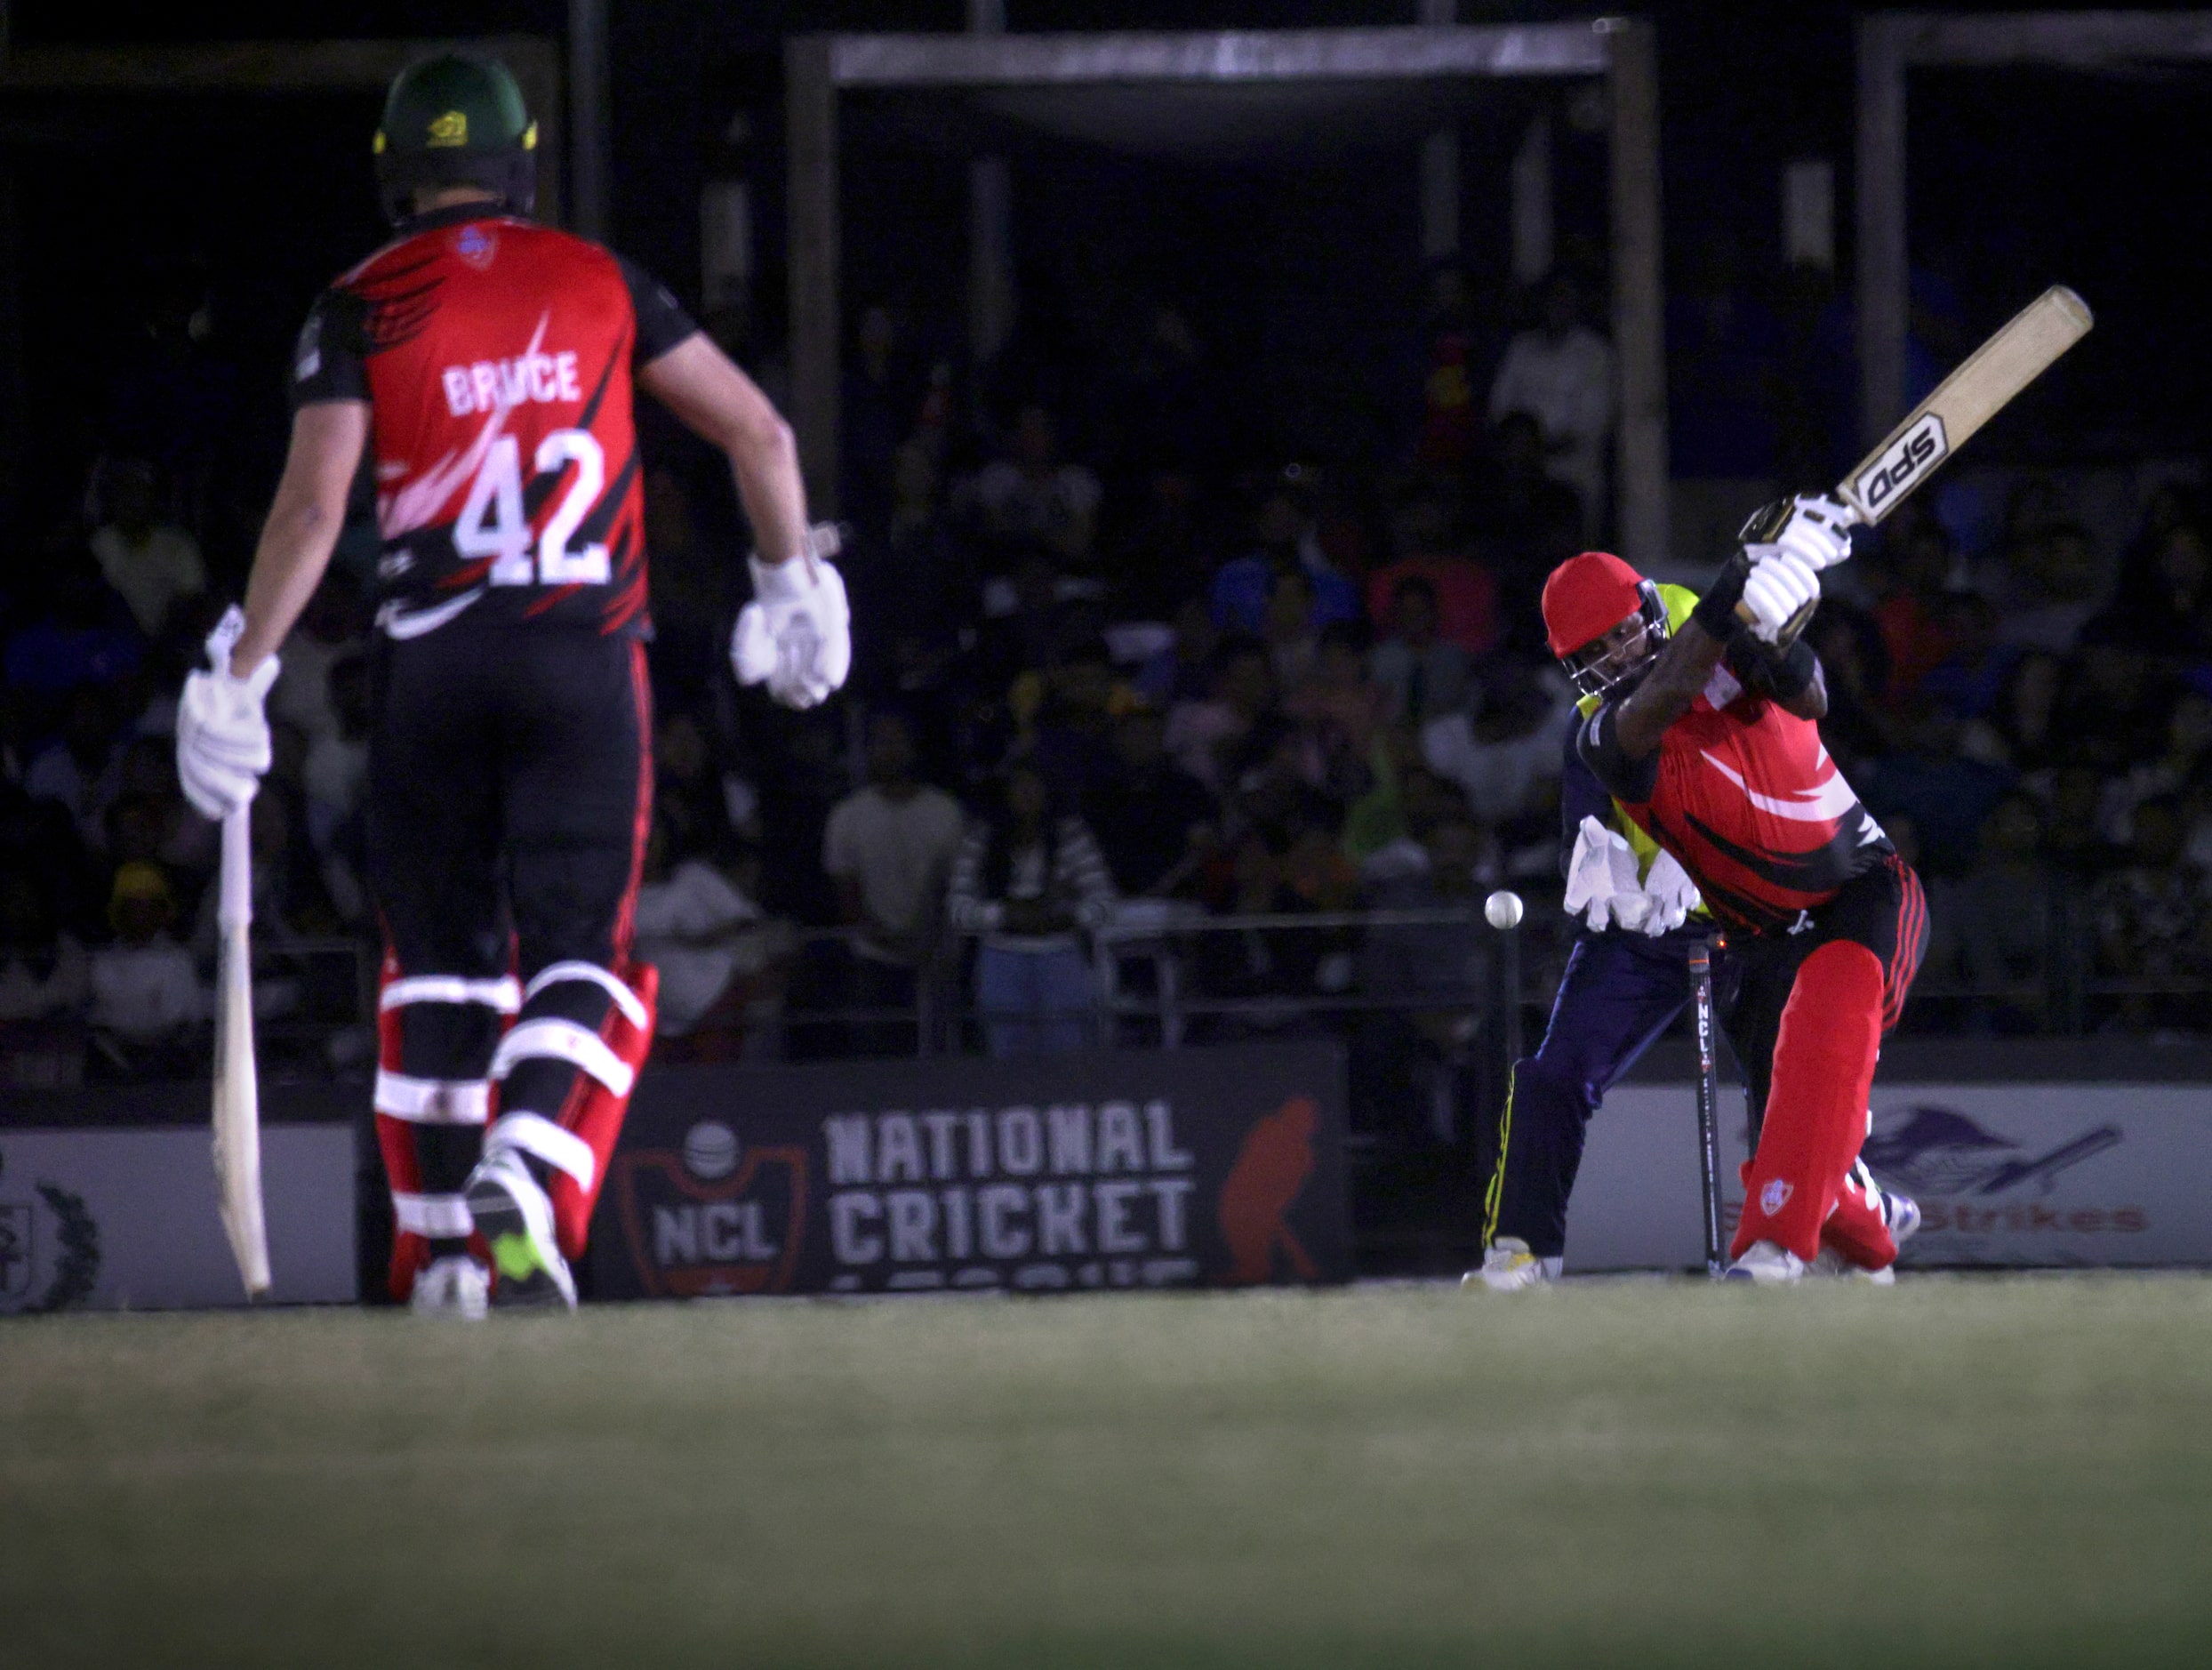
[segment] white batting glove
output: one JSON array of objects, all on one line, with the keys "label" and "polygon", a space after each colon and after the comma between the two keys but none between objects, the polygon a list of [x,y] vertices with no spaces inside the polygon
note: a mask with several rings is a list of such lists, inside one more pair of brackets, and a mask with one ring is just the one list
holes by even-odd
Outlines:
[{"label": "white batting glove", "polygon": [[1569,914],[1581,916],[1591,931],[1603,931],[1617,920],[1628,927],[1630,915],[1640,921],[1647,907],[1643,902],[1633,849],[1624,838],[1591,815],[1582,819],[1570,862],[1564,905]]},{"label": "white batting glove", "polygon": [[218,821],[252,801],[272,759],[271,738],[263,704],[280,668],[277,655],[269,654],[242,681],[229,673],[230,650],[244,623],[242,611],[233,606],[206,640],[211,670],[188,674],[180,699],[176,727],[177,763],[181,788],[191,804],[206,817]]},{"label": "white batting glove", "polygon": [[1784,628],[1817,600],[1822,593],[1817,572],[1800,558],[1786,551],[1777,550],[1756,558],[1743,589],[1743,604],[1751,611],[1752,634],[1769,646],[1779,643]]},{"label": "white batting glove", "polygon": [[809,530],[807,553],[776,565],[749,559],[755,598],[738,615],[731,647],[732,663],[741,684],[765,684],[772,697],[787,707],[804,709],[817,705],[843,685],[851,667],[850,603],[840,574],[826,558],[838,548],[837,530],[825,525]]},{"label": "white batting glove", "polygon": [[1655,858],[1643,880],[1643,892],[1652,904],[1640,927],[1646,935],[1655,937],[1682,927],[1690,912],[1703,903],[1697,887],[1674,856],[1662,849]]},{"label": "white batting glove", "polygon": [[1791,499],[1789,517],[1768,542],[1746,546],[1754,562],[1774,553],[1787,553],[1799,558],[1815,572],[1847,561],[1853,549],[1849,529],[1856,514],[1839,501],[1822,495],[1803,494]]}]

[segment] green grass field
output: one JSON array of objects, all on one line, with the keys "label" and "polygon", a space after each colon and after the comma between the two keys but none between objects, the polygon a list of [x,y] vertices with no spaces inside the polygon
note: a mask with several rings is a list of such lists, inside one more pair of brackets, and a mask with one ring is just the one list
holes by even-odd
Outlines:
[{"label": "green grass field", "polygon": [[0,1327],[0,1665],[1001,1666],[2083,1665],[2212,1662],[2212,1280],[2092,1276],[1747,1292],[1694,1282],[1603,1281],[1507,1299],[1434,1289],[1191,1297],[646,1306],[444,1327],[388,1313],[36,1319]]}]

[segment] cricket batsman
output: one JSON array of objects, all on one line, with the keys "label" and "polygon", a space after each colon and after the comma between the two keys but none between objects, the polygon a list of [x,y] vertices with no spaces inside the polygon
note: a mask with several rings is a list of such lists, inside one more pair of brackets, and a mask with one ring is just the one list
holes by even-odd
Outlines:
[{"label": "cricket batsman", "polygon": [[1549,642],[1580,689],[1597,697],[1575,735],[1575,752],[1633,824],[1681,866],[1732,942],[1728,1031],[1764,1115],[1727,1273],[1733,1281],[1798,1281],[1823,1250],[1859,1271],[1886,1272],[1896,1257],[1889,1203],[1855,1166],[1880,1034],[1895,1023],[1926,944],[1926,903],[1920,885],[1826,754],[1816,728],[1826,704],[1818,662],[1798,637],[1819,599],[1819,572],[1850,556],[1847,517],[1831,501],[1803,496],[1760,513],[1705,594],[1675,628],[1654,587],[1615,555],[1586,551],[1553,571],[1542,598]]},{"label": "cricket batsman", "polygon": [[379,190],[396,237],[316,300],[295,349],[291,447],[247,585],[244,630],[226,659],[187,680],[177,726],[180,775],[196,807],[216,818],[249,801],[271,759],[264,699],[278,667],[275,653],[325,574],[364,454],[372,459],[380,532],[366,833],[368,879],[385,938],[374,1113],[397,1218],[391,1288],[421,1312],[482,1316],[487,1305],[571,1306],[592,1208],[654,1026],[656,971],[632,959],[632,914],[652,807],[647,586],[633,389],[642,387],[728,457],[758,546],[732,652],[739,677],[796,708],[817,703],[842,684],[850,662],[849,614],[840,576],[815,554],[791,432],[763,395],[649,277],[602,246],[533,222],[536,132],[516,82],[498,61],[448,53],[414,63],[393,82],[373,146]]}]

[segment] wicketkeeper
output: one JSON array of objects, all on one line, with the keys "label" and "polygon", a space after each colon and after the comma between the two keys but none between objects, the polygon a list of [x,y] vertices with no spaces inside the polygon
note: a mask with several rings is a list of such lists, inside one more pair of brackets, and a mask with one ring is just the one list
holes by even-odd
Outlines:
[{"label": "wicketkeeper", "polygon": [[244,630],[224,664],[188,680],[178,724],[179,770],[196,807],[215,818],[251,799],[271,756],[263,704],[281,643],[325,573],[364,453],[373,456],[381,539],[367,807],[367,873],[385,937],[375,1113],[397,1218],[392,1289],[423,1311],[482,1315],[493,1262],[495,1304],[573,1305],[572,1273],[654,1023],[655,972],[632,959],[632,911],[652,807],[651,719],[645,656],[647,584],[632,389],[641,386],[729,457],[758,547],[732,649],[739,676],[793,707],[818,703],[844,681],[850,660],[847,602],[838,572],[814,554],[790,431],[762,394],[649,277],[603,247],[532,221],[537,135],[515,81],[498,62],[448,53],[414,64],[395,79],[373,145],[381,196],[397,237],[317,298],[296,348],[291,448],[247,586]]}]

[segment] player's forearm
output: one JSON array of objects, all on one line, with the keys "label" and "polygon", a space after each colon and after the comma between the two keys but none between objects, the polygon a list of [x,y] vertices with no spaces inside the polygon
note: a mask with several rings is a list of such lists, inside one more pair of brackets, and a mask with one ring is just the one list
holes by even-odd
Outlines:
[{"label": "player's forearm", "polygon": [[336,512],[304,495],[289,503],[281,491],[264,527],[248,584],[245,599],[246,625],[231,654],[231,669],[235,676],[244,677],[262,658],[280,646],[323,578],[342,524],[342,506]]},{"label": "player's forearm", "polygon": [[1620,748],[1631,759],[1642,759],[1655,751],[1666,728],[1688,710],[1691,703],[1704,688],[1725,654],[1725,643],[1712,636],[1693,617],[1671,637],[1640,685],[1617,709],[1616,733]]},{"label": "player's forearm", "polygon": [[771,418],[734,438],[727,449],[741,500],[755,534],[757,553],[763,562],[782,562],[805,552],[807,521],[805,490],[792,430],[779,418]]}]

